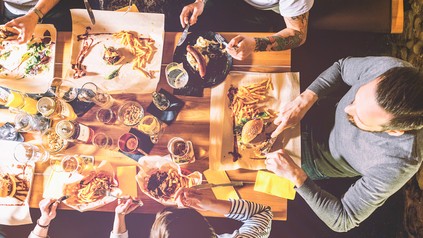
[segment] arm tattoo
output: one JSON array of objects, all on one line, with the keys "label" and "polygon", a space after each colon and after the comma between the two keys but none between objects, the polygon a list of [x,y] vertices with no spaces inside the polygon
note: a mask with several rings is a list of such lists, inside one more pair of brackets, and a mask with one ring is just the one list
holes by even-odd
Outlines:
[{"label": "arm tattoo", "polygon": [[263,37],[265,38],[254,38],[256,43],[255,50],[256,51],[266,51],[268,46],[271,44],[270,39],[267,37]]},{"label": "arm tattoo", "polygon": [[294,48],[300,45],[300,44],[302,40],[302,33],[297,31],[294,36],[283,37],[275,35],[276,36],[272,36],[261,38],[254,38],[256,42],[255,52],[256,51],[267,51],[265,50],[279,51]]},{"label": "arm tattoo", "polygon": [[307,25],[308,20],[307,13],[297,16],[293,17],[290,18],[295,21],[297,20],[300,20],[303,25]]}]

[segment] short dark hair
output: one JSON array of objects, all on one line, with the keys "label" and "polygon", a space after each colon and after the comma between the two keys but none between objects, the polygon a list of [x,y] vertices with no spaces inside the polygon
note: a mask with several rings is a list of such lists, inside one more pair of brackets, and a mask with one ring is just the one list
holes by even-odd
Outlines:
[{"label": "short dark hair", "polygon": [[393,119],[388,124],[384,126],[384,130],[403,130],[407,131],[412,130],[417,130],[423,128],[423,74],[413,67],[393,67],[380,76],[381,80],[378,82],[376,94],[378,104],[385,110],[393,115]]},{"label": "short dark hair", "polygon": [[207,220],[199,212],[194,209],[188,208],[183,208],[167,207],[160,212],[156,214],[156,219],[151,229],[150,234],[150,238],[177,238],[181,237],[188,238],[213,238],[217,237],[216,233]]}]

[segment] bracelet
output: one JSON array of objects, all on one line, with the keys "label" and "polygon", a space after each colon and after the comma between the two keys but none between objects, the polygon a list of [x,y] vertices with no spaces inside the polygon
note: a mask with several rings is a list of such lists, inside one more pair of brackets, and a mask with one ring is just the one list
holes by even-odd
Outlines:
[{"label": "bracelet", "polygon": [[48,228],[50,224],[45,225],[41,225],[39,222],[39,218],[37,221],[37,225],[42,228],[45,229],[47,229]]},{"label": "bracelet", "polygon": [[38,17],[39,19],[39,21],[43,19],[44,15],[40,10],[34,7],[32,10]]}]

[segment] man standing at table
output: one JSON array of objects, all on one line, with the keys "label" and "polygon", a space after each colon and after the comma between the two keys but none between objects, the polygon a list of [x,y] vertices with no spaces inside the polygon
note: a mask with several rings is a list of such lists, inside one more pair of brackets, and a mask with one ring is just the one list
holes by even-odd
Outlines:
[{"label": "man standing at table", "polygon": [[[295,184],[298,194],[302,196],[319,218],[335,231],[344,232],[354,228],[407,182],[419,169],[423,156],[423,74],[406,62],[390,57],[368,57],[364,58],[349,58],[341,59],[324,72],[300,95],[293,101],[284,106],[275,122],[279,126],[271,136],[276,136],[285,129],[295,126],[304,116],[317,100],[327,96],[346,84],[350,89],[336,104],[333,123],[326,130],[322,130],[326,121],[332,121],[330,117],[322,120],[316,114],[309,118],[314,120],[315,126],[302,123],[302,168],[296,165],[285,150],[281,150],[267,154],[266,167],[276,174],[287,178]],[[321,189],[311,180],[340,177],[356,177],[360,177],[340,199]],[[319,115],[333,115],[327,113],[328,106],[319,110]]]},{"label": "man standing at table", "polygon": [[37,23],[54,24],[57,29],[61,31],[71,31],[71,27],[72,23],[69,9],[74,8],[83,8],[83,4],[81,0],[2,0],[3,7],[2,5],[3,12],[1,13],[2,19],[0,19],[2,24],[4,23],[8,27],[14,27],[20,30],[20,35],[18,40],[20,43],[24,43],[30,40]]},{"label": "man standing at table", "polygon": [[[231,25],[237,22],[238,18],[245,18],[246,21],[237,23],[240,25],[249,25],[250,22],[254,22],[258,17],[253,12],[254,8],[261,10],[272,10],[278,13],[283,17],[286,27],[278,32],[267,37],[250,37],[239,35],[232,39],[229,43],[227,48],[228,52],[233,57],[239,60],[243,60],[254,51],[279,51],[294,48],[303,44],[306,40],[309,11],[312,7],[314,0],[273,0],[269,1],[263,0],[244,0],[246,3],[241,0],[222,1],[216,0],[198,0],[184,7],[180,15],[180,21],[183,28],[188,24],[192,25],[196,24],[199,16],[205,11],[210,11],[206,5],[216,8],[209,18],[213,18],[209,21],[222,22],[222,25]],[[248,31],[255,31],[252,28]],[[245,6],[247,2],[250,6]],[[211,30],[209,29],[201,29],[204,30]]]}]

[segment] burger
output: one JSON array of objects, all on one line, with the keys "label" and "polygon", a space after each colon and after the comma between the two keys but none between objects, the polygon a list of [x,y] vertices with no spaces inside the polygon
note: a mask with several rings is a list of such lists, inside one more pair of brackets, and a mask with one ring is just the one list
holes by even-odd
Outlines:
[{"label": "burger", "polygon": [[16,191],[16,182],[14,176],[8,175],[0,175],[0,197],[12,197],[15,195]]},{"label": "burger", "polygon": [[242,128],[240,142],[239,140],[239,145],[241,150],[246,149],[252,149],[254,153],[257,157],[264,157],[264,154],[267,153],[270,148],[273,144],[273,140],[270,138],[271,133],[268,133],[270,126],[269,127],[270,122],[265,122],[264,119],[258,118],[260,119],[254,119],[246,122]]},{"label": "burger", "polygon": [[19,35],[19,31],[13,28],[2,25],[1,27],[0,25],[0,42],[4,40],[13,40],[17,39]]},{"label": "burger", "polygon": [[103,59],[107,64],[111,65],[115,65],[119,63],[123,60],[124,57],[120,55],[119,50],[114,47],[111,46],[109,47],[104,46],[104,50],[105,50],[103,55]]}]

